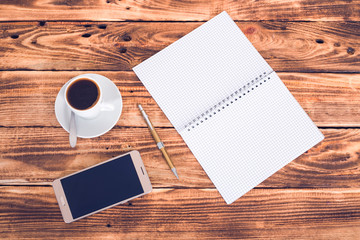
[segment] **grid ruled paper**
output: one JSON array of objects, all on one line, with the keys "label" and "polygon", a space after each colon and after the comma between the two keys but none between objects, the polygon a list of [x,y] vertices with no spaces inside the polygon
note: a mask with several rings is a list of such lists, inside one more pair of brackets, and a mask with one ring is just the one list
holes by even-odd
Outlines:
[{"label": "grid ruled paper", "polygon": [[[216,187],[226,202],[230,204],[294,159],[325,138],[284,85],[277,75],[256,50],[225,11],[171,45],[135,67],[134,71],[179,133]],[[237,91],[255,79],[255,84],[245,91]],[[192,121],[202,114],[206,115],[200,120]],[[185,127],[189,122],[193,122],[191,127]],[[225,104],[217,105],[225,98]],[[206,112],[211,108],[212,112]]]},{"label": "grid ruled paper", "polygon": [[220,112],[195,128],[190,130],[180,132],[181,136],[227,203],[231,203],[266,179],[274,173],[325,138],[294,98],[274,71],[267,79],[244,96],[231,104]]},{"label": "grid ruled paper", "polygon": [[234,92],[235,89],[262,74],[272,72],[271,68],[256,50],[226,12],[223,12],[193,31],[135,67],[133,69],[136,74],[161,108],[176,130],[181,131],[186,123],[193,118],[204,112],[220,100],[225,97]]}]

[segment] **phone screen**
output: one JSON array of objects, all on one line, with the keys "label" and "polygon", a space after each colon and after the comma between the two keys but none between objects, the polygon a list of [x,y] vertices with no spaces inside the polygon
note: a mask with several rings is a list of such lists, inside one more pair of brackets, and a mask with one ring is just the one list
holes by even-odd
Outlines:
[{"label": "phone screen", "polygon": [[110,161],[84,171],[70,176],[60,180],[71,212],[74,219],[78,218],[85,215],[109,206],[117,203],[140,194],[145,193],[143,189],[132,160],[130,154]]}]

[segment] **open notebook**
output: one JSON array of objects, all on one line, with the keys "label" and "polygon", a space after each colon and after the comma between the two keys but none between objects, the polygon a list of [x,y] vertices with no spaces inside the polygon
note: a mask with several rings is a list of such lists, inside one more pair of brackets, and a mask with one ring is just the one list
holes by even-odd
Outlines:
[{"label": "open notebook", "polygon": [[133,69],[152,96],[181,136],[227,203],[231,203],[260,183],[294,159],[325,138],[272,69],[256,50],[226,12],[223,12],[137,66]]}]

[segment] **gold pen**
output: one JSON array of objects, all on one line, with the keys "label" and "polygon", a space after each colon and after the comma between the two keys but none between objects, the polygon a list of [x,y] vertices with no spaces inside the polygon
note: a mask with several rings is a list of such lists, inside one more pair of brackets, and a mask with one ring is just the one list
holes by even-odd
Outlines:
[{"label": "gold pen", "polygon": [[176,169],[171,160],[167,152],[163,143],[160,139],[152,124],[147,115],[140,104],[138,106],[148,126],[155,141],[158,147],[162,153],[170,168],[178,180],[179,178]]}]

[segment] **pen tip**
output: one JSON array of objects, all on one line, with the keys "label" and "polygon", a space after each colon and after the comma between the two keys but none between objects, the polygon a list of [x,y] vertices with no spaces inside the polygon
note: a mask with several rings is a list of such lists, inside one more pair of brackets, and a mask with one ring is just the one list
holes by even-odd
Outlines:
[{"label": "pen tip", "polygon": [[174,174],[178,180],[179,178],[177,172],[175,168],[173,168],[171,169]]}]

